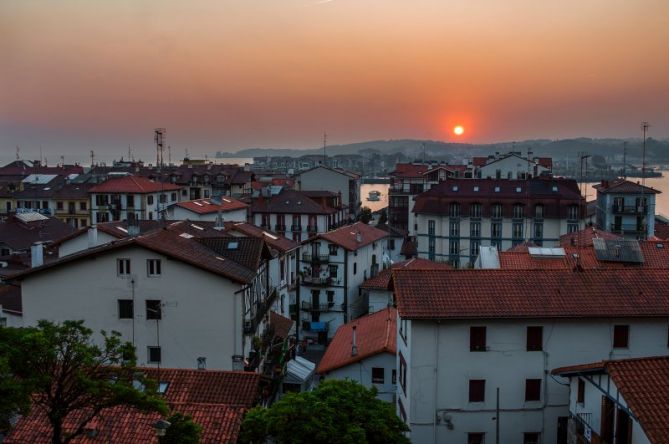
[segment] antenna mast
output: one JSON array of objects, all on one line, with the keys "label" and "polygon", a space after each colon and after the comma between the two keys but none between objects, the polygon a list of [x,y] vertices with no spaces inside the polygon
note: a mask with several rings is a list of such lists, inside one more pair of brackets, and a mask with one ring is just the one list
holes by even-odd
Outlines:
[{"label": "antenna mast", "polygon": [[623,167],[622,171],[623,179],[626,179],[626,159],[627,151],[626,149],[627,145],[627,141],[623,142]]},{"label": "antenna mast", "polygon": [[163,164],[163,158],[164,144],[166,129],[164,128],[156,128],[154,131],[154,140],[156,143],[156,167],[161,168]]},{"label": "antenna mast", "polygon": [[[647,210],[646,199],[644,195],[645,188],[646,168],[646,137],[648,129],[650,125],[646,120],[641,123],[641,127],[643,131],[643,140],[642,163],[642,178],[641,201],[641,206],[643,210],[642,223],[642,237],[645,241],[648,237],[648,229]],[[638,211],[638,207],[636,210]]]},{"label": "antenna mast", "polygon": [[16,145],[16,160],[20,160],[20,146],[18,145]]},{"label": "antenna mast", "polygon": [[326,164],[326,153],[327,139],[327,135],[325,131],[324,130],[323,137],[323,166],[327,165]]},{"label": "antenna mast", "polygon": [[95,166],[94,165],[95,154],[93,150],[91,150],[90,153],[91,163],[91,167]]}]

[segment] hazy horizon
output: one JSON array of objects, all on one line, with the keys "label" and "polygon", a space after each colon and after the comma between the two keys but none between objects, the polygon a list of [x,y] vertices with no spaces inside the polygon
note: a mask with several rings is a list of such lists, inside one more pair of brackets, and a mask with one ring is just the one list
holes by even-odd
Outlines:
[{"label": "hazy horizon", "polygon": [[[639,138],[641,120],[650,121],[650,136],[660,140],[669,137],[669,6],[668,1],[572,0],[556,3],[513,0],[388,2],[383,0],[300,0],[192,1],[119,0],[114,2],[4,0],[0,8],[0,151],[11,159],[18,144],[26,155],[39,156],[40,144],[45,157],[55,162],[60,155],[85,157],[92,148],[101,156],[121,157],[130,144],[137,157],[151,159],[154,127],[167,127],[167,141],[178,159],[188,149],[193,157],[218,150],[232,152],[248,148],[316,148],[327,131],[329,145],[336,145],[371,140],[424,139],[469,143],[489,143],[527,139],[604,138]],[[457,137],[451,130],[457,125],[464,126],[464,135]]]}]

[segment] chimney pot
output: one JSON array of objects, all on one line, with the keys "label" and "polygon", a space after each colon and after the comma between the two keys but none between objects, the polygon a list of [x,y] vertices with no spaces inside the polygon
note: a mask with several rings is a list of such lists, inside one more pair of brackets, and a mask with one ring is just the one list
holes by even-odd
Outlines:
[{"label": "chimney pot", "polygon": [[357,343],[357,337],[356,326],[352,326],[352,341],[351,356],[357,356],[358,352]]}]

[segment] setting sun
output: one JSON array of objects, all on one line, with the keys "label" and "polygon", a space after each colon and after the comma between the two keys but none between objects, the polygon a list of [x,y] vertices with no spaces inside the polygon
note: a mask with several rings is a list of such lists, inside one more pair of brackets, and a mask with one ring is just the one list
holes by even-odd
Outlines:
[{"label": "setting sun", "polygon": [[462,135],[464,133],[464,129],[463,126],[458,125],[453,128],[453,133],[458,136]]}]

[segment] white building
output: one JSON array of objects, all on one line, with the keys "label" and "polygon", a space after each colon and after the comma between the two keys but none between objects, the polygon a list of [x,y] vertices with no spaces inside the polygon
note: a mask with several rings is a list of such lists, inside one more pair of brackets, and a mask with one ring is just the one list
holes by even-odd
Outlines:
[{"label": "white building", "polygon": [[169,183],[156,182],[144,177],[129,175],[110,179],[89,189],[91,200],[91,215],[93,223],[107,222],[121,220],[150,220],[159,219],[162,213],[179,200],[182,187]]},{"label": "white building", "polygon": [[491,155],[487,157],[473,157],[473,164],[476,169],[476,177],[481,178],[504,179],[523,179],[552,174],[552,159],[545,157],[523,157],[520,152],[510,152],[508,153]]},{"label": "white building", "polygon": [[219,198],[201,199],[182,202],[178,202],[167,209],[168,219],[173,220],[208,221],[215,222],[220,214],[221,218],[225,221],[247,222],[248,216],[248,211],[249,205],[232,197],[227,196],[223,196]]},{"label": "white building", "polygon": [[612,361],[608,360],[599,362],[555,369],[552,373],[567,379],[570,387],[568,439],[572,442],[601,442],[627,444],[660,444],[668,442],[669,406],[669,386],[666,381],[669,376],[669,356]]},{"label": "white building", "polygon": [[319,364],[317,372],[322,378],[335,379],[350,379],[359,383],[368,388],[375,387],[378,391],[377,397],[388,402],[395,402],[396,390],[396,324],[397,314],[395,309],[391,307],[386,308],[373,314],[367,315],[340,326]]},{"label": "white building", "polygon": [[621,178],[613,181],[604,180],[593,187],[597,190],[596,209],[596,223],[599,228],[608,231],[618,233],[632,239],[646,239],[654,237],[655,222],[656,195],[662,192]]},{"label": "white building", "polygon": [[386,232],[360,222],[316,236],[304,243],[301,249],[301,260],[299,266],[301,280],[297,297],[298,303],[300,337],[308,337],[322,344],[332,337],[339,326],[367,312],[367,305],[360,295],[359,286],[370,277],[374,276],[381,270],[381,261],[384,253]]},{"label": "white building", "polygon": [[267,262],[270,257],[269,249],[261,239],[220,237],[197,238],[187,230],[180,230],[178,225],[172,229],[160,229],[138,236],[124,239],[63,257],[55,261],[12,276],[12,280],[22,284],[22,306],[24,325],[31,326],[43,319],[59,322],[72,319],[82,319],[94,332],[116,330],[136,347],[139,365],[158,365],[177,368],[197,368],[199,364],[214,369],[255,369],[262,364],[264,338],[269,322],[269,312],[278,291],[270,284]]},{"label": "white building", "polygon": [[328,167],[320,165],[305,171],[302,171],[296,174],[297,185],[297,189],[303,191],[333,191],[341,193],[343,205],[347,206],[351,215],[358,214],[361,204],[360,188],[361,184],[361,176],[355,173],[342,169]]},{"label": "white building", "polygon": [[539,273],[498,270],[393,270],[393,285],[398,314],[398,413],[410,427],[410,440],[417,443],[443,443],[464,444],[495,441],[497,393],[499,387],[499,443],[525,442],[566,444],[566,429],[569,413],[569,387],[549,376],[552,369],[602,359],[617,359],[667,354],[667,326],[669,322],[669,280],[664,270],[643,269],[619,270],[544,270]]},{"label": "white building", "polygon": [[535,178],[528,180],[452,179],[442,182],[416,197],[413,211],[416,217],[417,256],[440,262],[449,262],[458,268],[473,265],[481,246],[495,246],[501,251],[529,241],[540,246],[557,246],[561,235],[579,230],[583,225],[581,214],[583,201],[577,183],[570,179]]}]

